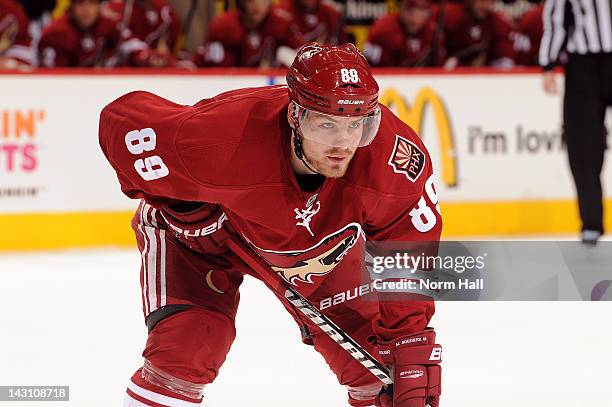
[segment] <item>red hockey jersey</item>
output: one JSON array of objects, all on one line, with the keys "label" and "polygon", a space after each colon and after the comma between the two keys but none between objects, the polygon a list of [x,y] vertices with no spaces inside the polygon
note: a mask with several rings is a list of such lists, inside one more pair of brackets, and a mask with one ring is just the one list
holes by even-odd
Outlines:
[{"label": "red hockey jersey", "polygon": [[364,53],[371,65],[391,67],[404,66],[416,67],[427,66],[441,66],[444,60],[443,33],[436,30],[436,19],[434,14],[418,34],[411,34],[405,29],[397,12],[382,17],[375,22],[370,31],[364,49]]},{"label": "red hockey jersey", "polygon": [[517,62],[522,65],[538,66],[539,52],[540,43],[543,35],[543,11],[544,5],[540,4],[532,8],[522,16],[518,26],[518,32],[515,33],[514,44],[515,50],[517,54]]},{"label": "red hockey jersey", "polygon": [[460,66],[480,66],[491,65],[503,59],[514,62],[515,58],[513,44],[511,37],[511,26],[497,13],[490,11],[487,17],[482,20],[476,19],[471,12],[467,3],[447,3],[445,9],[445,38],[448,57],[454,57],[458,58]]},{"label": "red hockey jersey", "polygon": [[119,24],[123,23],[123,19],[129,17],[127,27],[129,30],[128,36],[137,38],[144,42],[151,48],[163,54],[165,53],[174,54],[176,50],[178,40],[181,30],[181,23],[171,4],[163,0],[140,0],[134,1],[131,10],[126,10],[126,2],[123,0],[112,0],[104,5],[103,11],[106,16],[111,18]]},{"label": "red hockey jersey", "polygon": [[249,67],[267,67],[277,65],[276,52],[280,45],[296,49],[305,43],[293,25],[290,13],[276,6],[272,5],[266,18],[257,29],[248,30],[241,20],[241,11],[233,10],[218,16],[211,21],[204,45],[198,48],[194,61],[198,66],[226,66]]},{"label": "red hockey jersey", "polygon": [[313,12],[306,12],[297,5],[295,0],[286,0],[279,6],[291,14],[293,22],[304,41],[308,42],[313,41],[322,44],[340,44],[344,42],[345,38],[343,31],[343,23],[340,12],[330,5],[320,0],[316,8]]},{"label": "red hockey jersey", "polygon": [[0,68],[4,65],[10,68],[10,64],[6,64],[1,61],[4,59],[10,59],[22,64],[32,65],[34,60],[34,56],[30,48],[31,39],[28,30],[28,19],[21,5],[13,0],[0,0]]},{"label": "red hockey jersey", "polygon": [[[129,93],[106,106],[101,113],[99,133],[102,150],[115,170],[124,193],[130,198],[142,198],[157,207],[182,201],[197,201],[217,204],[223,209],[233,229],[249,242],[254,251],[306,296],[311,295],[322,283],[334,281],[334,269],[347,266],[356,274],[364,263],[363,250],[364,239],[400,241],[439,241],[442,225],[433,181],[431,160],[423,144],[414,131],[383,106],[381,127],[372,144],[358,149],[345,175],[338,179],[327,178],[316,193],[306,193],[300,188],[290,163],[290,129],[286,119],[288,95],[285,85],[231,91],[191,106],[182,106],[143,91]],[[425,328],[433,313],[433,301],[417,302],[381,302],[377,334],[386,340]],[[208,233],[203,230],[183,237],[189,243]],[[329,261],[313,265],[324,254]]]},{"label": "red hockey jersey", "polygon": [[115,22],[100,15],[92,28],[86,31],[80,30],[71,19],[69,13],[54,21],[44,30],[38,45],[39,65],[43,67],[81,67],[104,66],[110,58],[114,56],[120,41],[120,35]]},{"label": "red hockey jersey", "polygon": [[142,41],[134,37],[122,39],[115,21],[100,15],[94,25],[88,30],[81,30],[74,22],[68,14],[52,22],[43,32],[38,47],[38,62],[40,66],[49,68],[58,67],[86,67],[103,66],[110,67],[127,65],[134,66],[166,66],[166,60],[153,51]]}]

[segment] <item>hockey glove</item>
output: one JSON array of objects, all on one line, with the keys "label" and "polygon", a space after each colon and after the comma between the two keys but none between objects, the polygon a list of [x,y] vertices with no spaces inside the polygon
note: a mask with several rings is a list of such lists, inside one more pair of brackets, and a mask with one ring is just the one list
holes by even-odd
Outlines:
[{"label": "hockey glove", "polygon": [[442,350],[441,346],[435,343],[435,331],[430,328],[412,335],[402,337],[394,341],[378,344],[380,358],[392,371],[394,384],[385,389],[378,397],[376,405],[380,407],[423,407],[427,406],[438,407],[441,390],[441,366],[440,366]]}]

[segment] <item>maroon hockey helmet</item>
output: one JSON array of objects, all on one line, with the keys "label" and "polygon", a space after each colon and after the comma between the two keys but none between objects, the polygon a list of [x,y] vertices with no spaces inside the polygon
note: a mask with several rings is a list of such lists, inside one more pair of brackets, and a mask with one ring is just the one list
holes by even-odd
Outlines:
[{"label": "maroon hockey helmet", "polygon": [[379,87],[373,76],[369,65],[364,57],[353,44],[347,43],[339,46],[321,45],[314,43],[307,43],[298,52],[286,75],[286,79],[289,91],[289,98],[303,108],[331,115],[346,116],[362,116],[373,114],[377,109]]}]

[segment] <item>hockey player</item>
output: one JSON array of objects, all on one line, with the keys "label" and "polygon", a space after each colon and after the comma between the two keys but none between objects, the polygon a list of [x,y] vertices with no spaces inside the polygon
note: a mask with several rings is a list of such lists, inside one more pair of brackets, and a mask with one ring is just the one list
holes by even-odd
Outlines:
[{"label": "hockey player", "polygon": [[271,0],[237,0],[237,9],[229,11],[214,18],[210,23],[207,35],[202,46],[198,48],[194,57],[194,63],[199,66],[269,67],[281,65],[288,66],[296,55],[294,50],[306,43],[294,27],[291,14],[275,5],[271,4]]},{"label": "hockey player", "polygon": [[491,9],[492,0],[463,0],[463,2],[453,3],[447,3],[445,9],[445,36],[447,53],[446,68],[451,69],[457,66],[490,66],[502,68],[508,68],[515,65],[515,57],[511,33],[511,25],[500,15]]},{"label": "hockey player", "polygon": [[103,5],[103,13],[117,22],[120,26],[124,24],[126,26],[120,28],[128,30],[126,34],[134,37],[144,42],[152,49],[163,55],[175,55],[179,35],[181,31],[181,23],[171,4],[163,0],[113,0]]},{"label": "hockey player", "polygon": [[542,3],[533,7],[522,16],[517,28],[517,30],[514,34],[514,47],[517,57],[517,63],[522,65],[531,66],[538,66],[539,47],[543,34],[543,13],[544,5]]},{"label": "hockey player", "polygon": [[[233,90],[188,106],[179,105],[142,90],[124,95],[103,109],[99,126],[101,148],[115,170],[125,195],[142,200],[132,222],[142,256],[141,281],[144,316],[149,332],[142,366],[130,379],[124,406],[192,406],[201,403],[204,387],[215,379],[235,336],[234,321],[238,305],[240,285],[246,273],[262,280],[262,272],[250,267],[225,245],[228,239],[240,239],[276,278],[290,283],[314,305],[339,292],[353,291],[362,285],[360,270],[364,269],[364,240],[437,242],[442,228],[430,157],[414,131],[378,102],[378,86],[365,59],[352,44],[325,47],[311,42],[300,50],[287,74],[287,85]],[[408,301],[403,297],[379,298],[367,290],[325,307],[324,314],[393,372],[394,385],[383,387],[381,382],[311,321],[303,317],[272,285],[268,283],[300,326],[304,342],[315,347],[348,391],[350,406],[419,407],[439,405],[441,347],[435,343],[435,331],[427,326],[435,309],[431,300]]]},{"label": "hockey player", "polygon": [[49,68],[58,67],[84,67],[126,65],[163,67],[173,65],[174,59],[150,49],[144,42],[132,37],[123,39],[115,21],[101,14],[100,10],[100,0],[72,0],[68,12],[62,17],[54,21],[44,30],[38,46],[38,62],[40,66]]},{"label": "hockey player", "polygon": [[344,34],[343,30],[344,26],[341,13],[329,4],[322,0],[285,0],[280,4],[282,8],[291,14],[293,22],[299,33],[305,41],[314,41],[319,43],[335,45],[344,41]]},{"label": "hockey player", "polygon": [[0,69],[12,69],[30,66],[33,64],[34,57],[30,47],[31,40],[28,31],[28,19],[26,14],[21,5],[13,0],[0,0]]},{"label": "hockey player", "polygon": [[378,66],[406,66],[410,67],[441,66],[444,61],[443,31],[436,25],[436,19],[432,12],[432,4],[430,0],[404,0],[400,12],[387,14],[376,21],[369,32],[368,39],[364,47],[364,53],[371,65]]}]

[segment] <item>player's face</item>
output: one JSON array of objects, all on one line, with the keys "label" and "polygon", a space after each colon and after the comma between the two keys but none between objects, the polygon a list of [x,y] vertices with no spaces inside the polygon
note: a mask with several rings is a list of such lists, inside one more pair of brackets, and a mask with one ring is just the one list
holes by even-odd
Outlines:
[{"label": "player's face", "polygon": [[72,16],[77,24],[81,29],[88,29],[92,27],[96,21],[98,17],[99,11],[99,0],[77,0],[73,1],[72,8]]},{"label": "player's face", "polygon": [[256,26],[262,23],[269,11],[270,5],[270,0],[243,0],[245,14],[248,24]]},{"label": "player's face", "polygon": [[303,148],[304,154],[307,158],[309,165],[320,174],[326,177],[333,178],[340,178],[346,173],[349,164],[357,148],[331,147],[327,145],[314,142],[313,140],[303,139]]},{"label": "player's face", "polygon": [[357,149],[362,138],[364,121],[364,117],[344,117],[327,115],[309,111],[307,120],[302,120],[300,130],[303,135],[303,149],[308,161],[314,169],[322,175],[332,178],[342,177],[345,173],[351,160]]},{"label": "player's face", "polygon": [[470,0],[471,6],[473,12],[475,17],[479,19],[483,19],[488,15],[490,7],[492,3],[492,0]]},{"label": "player's face", "polygon": [[428,8],[418,7],[403,7],[402,10],[402,17],[406,25],[409,32],[414,33],[418,33],[423,27],[426,23],[430,17],[430,11]]}]

